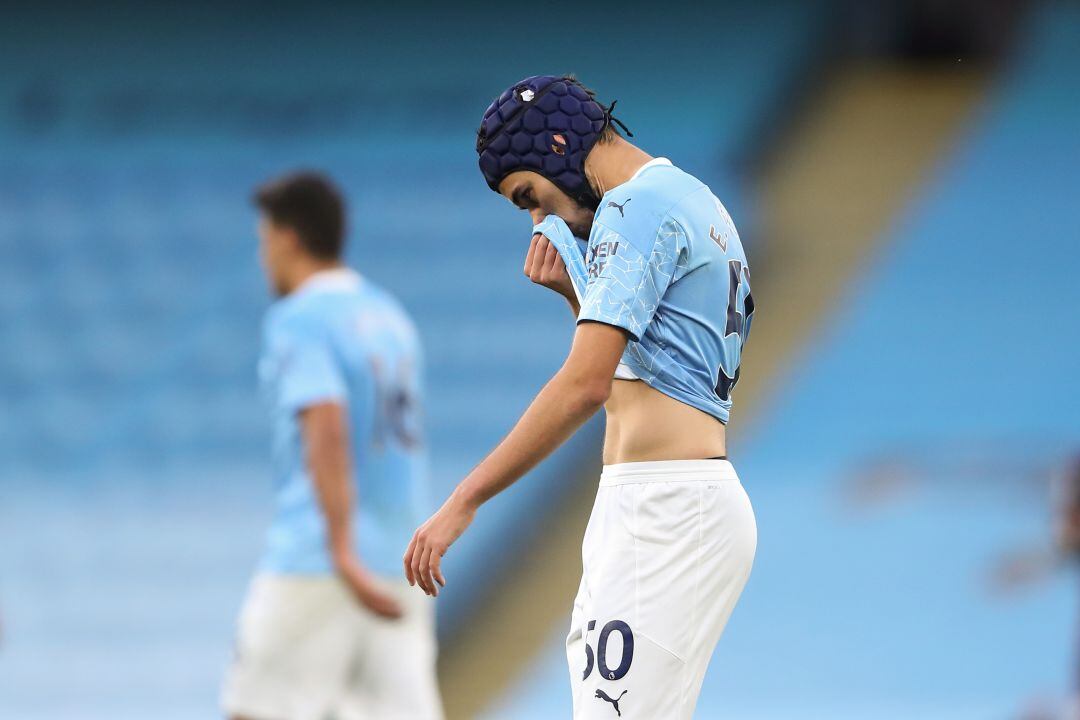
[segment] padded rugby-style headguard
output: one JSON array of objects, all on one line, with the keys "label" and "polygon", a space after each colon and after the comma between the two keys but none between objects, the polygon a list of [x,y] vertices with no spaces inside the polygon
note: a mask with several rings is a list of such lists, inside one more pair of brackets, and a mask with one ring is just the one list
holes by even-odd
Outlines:
[{"label": "padded rugby-style headguard", "polygon": [[610,116],[615,103],[605,107],[594,99],[594,94],[570,76],[533,76],[520,81],[503,92],[486,110],[479,128],[476,147],[479,157],[479,166],[489,186],[496,191],[500,182],[510,173],[519,170],[533,171],[548,179],[582,205],[595,210],[600,201],[585,176],[586,157],[603,132],[614,121],[630,135],[623,124]]}]

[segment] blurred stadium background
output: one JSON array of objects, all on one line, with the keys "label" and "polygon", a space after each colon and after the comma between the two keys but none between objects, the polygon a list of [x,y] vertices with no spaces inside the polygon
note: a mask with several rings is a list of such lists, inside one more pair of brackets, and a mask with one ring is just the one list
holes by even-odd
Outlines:
[{"label": "blurred stadium background", "polygon": [[[403,4],[372,9],[346,3],[29,4],[0,10],[0,718],[33,719],[215,718],[220,675],[229,657],[235,617],[270,511],[266,425],[253,380],[261,313],[269,299],[256,263],[250,189],[271,174],[300,166],[325,169],[345,187],[352,205],[351,261],[398,294],[418,321],[428,351],[428,426],[438,500],[504,432],[562,359],[571,331],[563,306],[521,278],[527,222],[486,188],[475,167],[474,128],[492,95],[526,74],[572,71],[618,106],[640,145],[703,178],[729,206],[749,250],[758,310],[732,426],[731,452],[755,505],[761,537],[754,574],[710,669],[697,714],[703,718],[1057,718],[1074,683],[1075,579],[1062,570],[1023,584],[1001,582],[999,567],[1018,552],[1050,552],[1050,480],[1080,448],[1080,7],[1076,3],[727,0],[703,6],[638,2],[488,6]],[[440,600],[441,677],[452,718],[522,719],[569,716],[562,638],[580,569],[579,546],[597,476],[601,427],[595,420],[569,446],[487,508],[446,564],[453,586]]]}]

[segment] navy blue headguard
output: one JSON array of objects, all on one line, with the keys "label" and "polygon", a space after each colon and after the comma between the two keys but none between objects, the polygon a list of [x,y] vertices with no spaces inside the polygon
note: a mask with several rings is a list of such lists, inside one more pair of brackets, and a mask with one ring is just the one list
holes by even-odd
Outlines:
[{"label": "navy blue headguard", "polygon": [[479,155],[479,166],[489,186],[497,192],[499,183],[510,173],[519,170],[529,170],[542,175],[584,206],[595,209],[600,201],[585,178],[585,159],[605,129],[613,120],[611,113],[615,103],[606,108],[594,99],[593,93],[571,77],[549,76],[533,76],[520,81],[502,93],[486,110],[479,129],[476,148]]}]

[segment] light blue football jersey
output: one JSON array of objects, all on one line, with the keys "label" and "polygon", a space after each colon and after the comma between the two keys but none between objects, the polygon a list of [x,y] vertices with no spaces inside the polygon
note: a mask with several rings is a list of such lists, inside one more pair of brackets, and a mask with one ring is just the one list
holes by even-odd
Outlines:
[{"label": "light blue football jersey", "polygon": [[399,304],[385,291],[349,269],[321,272],[270,307],[264,322],[264,349],[259,365],[260,384],[273,416],[273,468],[276,491],[275,507],[262,568],[277,573],[316,574],[332,572],[327,550],[325,524],[305,461],[298,414],[302,409],[328,400],[347,406],[355,486],[354,538],[360,558],[375,573],[397,577],[401,571],[401,558],[414,530],[424,518],[427,465],[420,420],[421,347],[414,326]]},{"label": "light blue football jersey", "polygon": [[705,184],[659,157],[646,164],[629,181],[608,191],[602,198],[592,227],[585,259],[587,281],[578,322],[595,321],[621,327],[630,337],[617,377],[636,377],[659,391],[728,423],[732,402],[730,393],[738,378],[743,346],[749,334],[754,307],[750,289],[750,275],[742,244],[728,212]]}]

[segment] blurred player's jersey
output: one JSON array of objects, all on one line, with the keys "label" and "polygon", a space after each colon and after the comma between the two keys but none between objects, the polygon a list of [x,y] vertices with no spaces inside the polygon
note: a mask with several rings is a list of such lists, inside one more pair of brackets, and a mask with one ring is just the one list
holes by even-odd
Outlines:
[{"label": "blurred player's jersey", "polygon": [[361,560],[376,573],[391,576],[400,574],[402,552],[422,517],[427,467],[421,433],[419,407],[421,350],[416,330],[402,308],[389,294],[349,269],[339,269],[316,274],[291,294],[277,301],[268,311],[264,325],[264,349],[259,365],[260,385],[273,413],[273,466],[276,489],[276,504],[262,569],[272,572],[310,574],[332,571],[326,547],[325,524],[306,465],[298,414],[304,408],[326,401],[346,405],[355,482],[354,538]]},{"label": "blurred player's jersey", "polygon": [[743,346],[749,333],[753,311],[747,263],[741,242],[729,214],[707,186],[660,157],[644,165],[629,181],[610,190],[602,197],[591,232],[586,255],[588,282],[578,321],[597,321],[622,328],[631,336],[616,378],[639,379],[663,393],[727,422],[731,406],[731,391],[738,378]]}]

